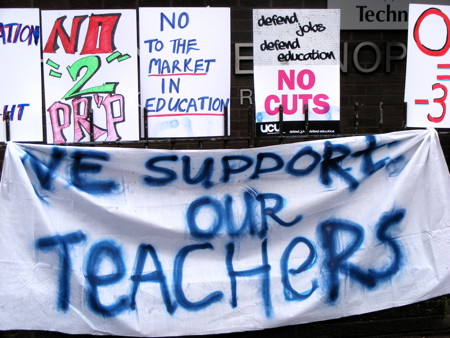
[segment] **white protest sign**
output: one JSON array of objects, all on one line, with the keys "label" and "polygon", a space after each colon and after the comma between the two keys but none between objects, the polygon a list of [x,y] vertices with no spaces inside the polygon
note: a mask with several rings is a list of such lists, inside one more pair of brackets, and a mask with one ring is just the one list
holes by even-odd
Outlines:
[{"label": "white protest sign", "polygon": [[0,330],[25,329],[58,331],[73,334],[107,334],[137,336],[174,336],[256,330],[349,316],[403,305],[450,293],[449,247],[450,241],[450,178],[436,132],[432,130],[400,132],[382,135],[353,137],[248,149],[203,151],[65,147],[8,143],[0,188],[0,290]]},{"label": "white protest sign", "polygon": [[45,104],[47,116],[47,138],[49,143],[84,142],[92,140],[97,141],[139,140],[138,76],[137,61],[137,27],[135,10],[66,10],[64,11],[42,11],[45,97]]},{"label": "white protest sign", "polygon": [[[1,70],[0,93],[0,141],[12,140],[19,141],[42,141],[43,137],[42,118],[42,98],[40,49],[41,31],[39,19],[39,9],[23,8],[1,8],[0,13],[0,66]],[[7,131],[7,116],[9,116],[9,135]]]},{"label": "white protest sign", "polygon": [[450,73],[450,6],[438,6],[411,4],[409,8],[408,47],[405,93],[405,101],[407,105],[407,127],[415,127],[450,128],[450,115],[447,110]]},{"label": "white protest sign", "polygon": [[253,14],[254,83],[255,87],[255,102],[257,131],[258,135],[278,134],[280,126],[280,105],[283,111],[283,132],[290,134],[300,134],[305,133],[305,107],[307,107],[311,133],[335,133],[339,132],[340,106],[339,55],[340,19],[338,9],[329,9],[299,10],[293,9],[254,9]]},{"label": "white protest sign", "polygon": [[225,135],[224,115],[225,111],[230,112],[230,8],[211,8],[139,8],[139,15],[141,103],[142,108],[148,117],[148,137],[200,137],[221,136]]}]

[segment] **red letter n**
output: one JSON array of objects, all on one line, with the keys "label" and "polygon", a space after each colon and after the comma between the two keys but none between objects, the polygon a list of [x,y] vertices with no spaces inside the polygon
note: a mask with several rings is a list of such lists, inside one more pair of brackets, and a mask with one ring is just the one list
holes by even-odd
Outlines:
[{"label": "red letter n", "polygon": [[73,54],[77,51],[77,47],[80,27],[82,22],[88,17],[86,16],[82,16],[74,17],[72,24],[70,38],[63,26],[63,23],[67,16],[63,16],[56,20],[43,51],[45,53],[55,53],[58,48],[59,48],[57,40],[58,36],[59,37],[64,49],[67,54]]}]

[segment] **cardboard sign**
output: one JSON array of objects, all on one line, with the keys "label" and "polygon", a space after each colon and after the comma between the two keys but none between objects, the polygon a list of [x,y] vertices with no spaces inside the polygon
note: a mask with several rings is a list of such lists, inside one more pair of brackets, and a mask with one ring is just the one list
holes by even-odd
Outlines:
[{"label": "cardboard sign", "polygon": [[[262,10],[256,8],[253,12],[253,32],[254,66],[255,100],[257,132],[259,136],[274,134],[303,134],[308,127],[310,133],[321,134],[339,133],[340,106],[339,55],[339,10],[328,10],[324,9],[310,10],[278,9]],[[311,122],[306,126],[305,119]],[[308,118],[304,119],[307,111]]]},{"label": "cardboard sign", "polygon": [[230,8],[211,8],[139,8],[139,14],[141,101],[141,106],[148,119],[148,137],[207,137],[229,135],[224,124],[225,116],[229,122],[230,99]]},{"label": "cardboard sign", "polygon": [[450,242],[450,179],[436,131],[423,130],[362,137],[354,137],[240,150],[177,151],[140,149],[64,147],[8,143],[0,190],[1,235],[0,240],[0,330],[22,329],[58,331],[73,334],[110,334],[128,336],[179,336],[255,330],[349,316],[403,305],[450,293],[450,275],[448,250]]},{"label": "cardboard sign", "polygon": [[0,64],[2,80],[0,82],[0,141],[12,140],[17,141],[43,141],[42,124],[42,96],[40,55],[41,27],[39,21],[39,9],[23,9],[1,8],[0,13]]},{"label": "cardboard sign", "polygon": [[407,127],[415,127],[450,128],[450,113],[448,109],[449,101],[448,97],[450,74],[450,6],[415,5],[410,5],[409,13],[408,46],[405,93],[405,101],[407,105]]},{"label": "cardboard sign", "polygon": [[47,138],[49,143],[134,140],[139,139],[139,119],[137,65],[136,10],[80,10],[68,11],[42,11],[45,102],[47,117]]}]

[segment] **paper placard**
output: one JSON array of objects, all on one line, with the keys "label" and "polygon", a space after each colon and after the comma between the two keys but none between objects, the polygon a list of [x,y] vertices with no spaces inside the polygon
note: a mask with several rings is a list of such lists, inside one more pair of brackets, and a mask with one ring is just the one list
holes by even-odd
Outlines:
[{"label": "paper placard", "polygon": [[228,129],[225,125],[225,116],[229,127],[230,94],[230,8],[211,8],[139,8],[140,62],[141,106],[148,119],[148,138],[171,137],[207,137],[228,135]]},{"label": "paper placard", "polygon": [[137,61],[137,45],[136,10],[71,10],[69,11],[42,11],[45,100],[47,119],[47,135],[48,143],[84,142],[95,141],[139,140],[138,76]]},{"label": "paper placard", "polygon": [[[317,9],[313,10],[277,9],[254,9],[253,14],[253,37],[256,129],[259,136],[275,134],[302,134],[306,133],[305,112],[308,111],[309,128],[308,132],[316,134],[331,134],[339,132],[340,107],[339,28],[339,10]],[[280,117],[280,108],[283,113]]]},{"label": "paper placard", "polygon": [[[1,8],[0,13],[0,64],[2,80],[0,82],[0,141],[4,142],[8,140],[21,141],[43,141],[42,115],[41,57],[40,55],[41,29],[39,18],[39,9],[23,8]],[[5,120],[9,115],[9,123]]]},{"label": "paper placard", "polygon": [[411,4],[409,10],[408,47],[405,92],[405,101],[407,105],[407,127],[415,127],[450,128],[450,115],[448,111],[448,95],[450,75],[450,6],[419,5]]}]

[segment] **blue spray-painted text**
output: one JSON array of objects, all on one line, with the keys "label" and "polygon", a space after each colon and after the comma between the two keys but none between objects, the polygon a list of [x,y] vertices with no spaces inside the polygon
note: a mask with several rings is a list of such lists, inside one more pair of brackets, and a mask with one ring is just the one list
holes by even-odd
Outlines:
[{"label": "blue spray-painted text", "polygon": [[[142,172],[141,183],[148,188],[157,188],[181,183],[191,186],[200,186],[208,190],[217,185],[251,182],[272,175],[284,175],[294,179],[291,184],[296,184],[296,180],[315,174],[319,183],[325,187],[331,187],[342,181],[350,191],[355,191],[360,185],[362,181],[384,168],[389,176],[398,176],[408,160],[402,156],[393,158],[384,154],[380,149],[396,146],[399,142],[378,144],[375,136],[366,136],[366,148],[353,151],[348,145],[324,141],[322,152],[310,146],[304,146],[287,158],[274,152],[259,152],[254,155],[236,154],[229,154],[219,157],[193,158],[189,155],[180,156],[176,154],[155,155],[142,160],[146,171]],[[93,195],[104,194],[118,194],[125,190],[120,186],[129,183],[123,176],[119,180],[112,177],[102,177],[102,166],[112,166],[114,160],[109,153],[97,150],[77,150],[69,154],[54,147],[48,159],[40,160],[30,151],[21,159],[25,165],[29,159],[31,169],[37,178],[37,182],[33,181],[35,191],[50,190],[58,169],[61,176],[71,173],[66,180],[79,189]],[[346,165],[346,160],[349,160],[350,166]]]},{"label": "blue spray-painted text", "polygon": [[[239,305],[239,287],[244,285],[246,278],[259,279],[262,310],[267,318],[273,316],[272,291],[276,278],[270,278],[275,264],[279,264],[281,275],[281,284],[286,302],[301,301],[310,297],[320,288],[325,295],[324,302],[331,306],[339,300],[341,279],[348,278],[365,290],[372,290],[386,282],[400,271],[405,256],[398,239],[389,233],[395,228],[396,232],[407,212],[403,209],[393,209],[380,216],[373,233],[367,233],[361,225],[346,219],[330,218],[319,223],[317,227],[317,244],[304,236],[297,236],[291,239],[279,257],[270,256],[270,240],[266,237],[259,240],[261,251],[254,256],[261,259],[254,265],[237,269],[235,259],[237,243],[233,240],[220,247],[208,241],[182,246],[174,255],[172,267],[163,266],[156,247],[148,242],[138,245],[133,266],[129,275],[120,243],[111,239],[105,239],[91,244],[82,262],[73,259],[71,252],[86,245],[88,236],[82,231],[53,235],[36,240],[36,247],[59,262],[58,283],[56,302],[58,309],[65,312],[70,308],[71,273],[82,270],[86,281],[86,294],[87,302],[94,313],[106,317],[114,317],[126,311],[137,310],[139,303],[139,289],[145,283],[152,283],[158,285],[157,292],[160,297],[159,305],[166,309],[168,314],[172,314],[180,307],[190,311],[200,311],[227,298],[232,309]],[[223,270],[229,281],[229,287],[221,290],[210,290],[211,283],[199,293],[192,294],[190,284],[184,280],[187,270],[195,261],[192,256],[214,250],[224,257],[222,264],[215,267]],[[383,248],[383,254],[370,260],[373,266],[362,266],[352,260],[358,252],[371,250],[362,245],[369,236],[376,238],[373,245]],[[316,267],[318,271],[311,280],[310,287],[300,290],[295,287],[294,278],[301,278],[301,274]],[[113,301],[102,299],[103,292],[128,279],[128,285]],[[291,254],[295,248],[303,245],[309,253],[300,265],[292,269]],[[101,269],[102,264],[107,261],[113,266],[107,272]],[[382,261],[385,266],[379,266],[378,261]],[[342,241],[343,236],[349,240]],[[202,283],[201,279],[194,284]]]}]

